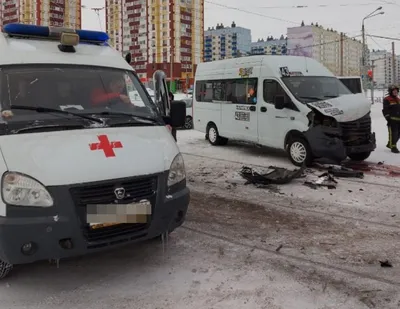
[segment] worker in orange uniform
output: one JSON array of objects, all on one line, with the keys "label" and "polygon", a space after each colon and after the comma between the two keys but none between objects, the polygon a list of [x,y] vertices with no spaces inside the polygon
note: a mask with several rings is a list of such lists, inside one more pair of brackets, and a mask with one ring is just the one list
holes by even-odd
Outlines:
[{"label": "worker in orange uniform", "polygon": [[393,85],[388,87],[388,93],[389,95],[384,98],[383,103],[383,109],[382,111],[384,116],[387,121],[389,137],[388,140],[387,148],[391,149],[392,153],[400,153],[397,147],[397,143],[400,137],[400,100],[398,96],[399,94],[399,87]]}]

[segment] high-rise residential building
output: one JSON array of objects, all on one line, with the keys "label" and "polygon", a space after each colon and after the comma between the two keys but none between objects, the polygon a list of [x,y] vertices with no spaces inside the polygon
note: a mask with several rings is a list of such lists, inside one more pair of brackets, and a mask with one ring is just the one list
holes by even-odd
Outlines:
[{"label": "high-rise residential building", "polygon": [[283,35],[278,39],[276,39],[272,37],[273,36],[267,38],[266,40],[262,39],[258,39],[256,42],[252,42],[251,45],[251,54],[254,55],[286,55],[287,53],[287,37],[286,39]]},{"label": "high-rise residential building", "polygon": [[250,54],[251,48],[251,30],[246,28],[236,26],[235,22],[232,22],[231,27],[226,27],[222,24],[218,24],[215,28],[210,26],[204,33],[204,61],[212,61],[233,58]]},{"label": "high-rise residential building", "polygon": [[361,76],[361,63],[363,46],[361,42],[353,38],[350,38],[332,29],[326,29],[317,24],[305,25],[303,22],[301,26],[288,28],[287,32],[288,42],[288,54],[310,57],[318,61],[328,68],[334,75],[353,76]]},{"label": "high-rise residential building", "polygon": [[27,24],[31,24],[47,26],[58,26],[78,29],[81,28],[81,0],[0,0],[0,28],[7,24],[18,22]]},{"label": "high-rise residential building", "polygon": [[369,57],[374,66],[373,73],[373,79],[376,84],[376,88],[385,88],[393,82],[393,58],[391,53],[385,50],[372,50]]},{"label": "high-rise residential building", "polygon": [[198,63],[202,62],[203,58],[204,22],[204,0],[106,0],[106,22],[111,44],[124,55],[130,51],[132,58],[132,65],[143,82],[150,81],[155,70],[160,69],[165,72],[172,89],[182,89],[193,84],[194,73]]}]

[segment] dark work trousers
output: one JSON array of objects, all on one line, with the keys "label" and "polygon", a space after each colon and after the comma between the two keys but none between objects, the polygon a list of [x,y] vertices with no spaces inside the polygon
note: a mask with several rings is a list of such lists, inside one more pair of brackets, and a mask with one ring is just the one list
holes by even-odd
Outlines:
[{"label": "dark work trousers", "polygon": [[399,141],[400,135],[400,121],[390,121],[388,124],[389,141],[388,144],[389,148],[396,148],[397,146],[397,142]]}]

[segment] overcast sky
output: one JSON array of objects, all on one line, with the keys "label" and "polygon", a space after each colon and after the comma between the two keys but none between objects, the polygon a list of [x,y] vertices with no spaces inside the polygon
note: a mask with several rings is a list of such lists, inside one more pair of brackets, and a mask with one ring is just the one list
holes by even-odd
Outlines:
[{"label": "overcast sky", "polygon": [[[272,35],[276,37],[286,33],[286,28],[299,25],[303,19],[306,24],[317,21],[320,25],[344,32],[351,36],[361,35],[361,23],[363,18],[381,5],[385,14],[376,16],[365,21],[366,34],[400,38],[400,0],[378,0],[374,1],[362,0],[270,0],[205,0],[205,27],[214,26],[219,23],[229,26],[234,20],[238,26],[252,29],[252,41]],[[90,29],[105,29],[104,9],[101,13],[100,18],[89,8],[104,7],[104,0],[82,0],[82,4],[88,7],[82,10],[83,28]],[[391,40],[366,38],[370,48],[391,50]],[[396,41],[396,50],[400,55],[400,41]]]}]

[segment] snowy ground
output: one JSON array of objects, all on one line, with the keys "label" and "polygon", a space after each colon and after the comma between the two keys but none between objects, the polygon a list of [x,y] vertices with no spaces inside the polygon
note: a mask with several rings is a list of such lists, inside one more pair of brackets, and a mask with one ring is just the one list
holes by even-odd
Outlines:
[{"label": "snowy ground", "polygon": [[[183,227],[172,233],[165,253],[159,242],[150,242],[97,255],[62,261],[59,269],[46,263],[37,263],[33,265],[17,266],[10,277],[0,282],[0,308],[81,309],[143,308],[147,309],[243,309],[357,309],[370,308],[389,309],[400,308],[400,206],[398,201],[400,194],[400,178],[384,176],[368,175],[363,179],[338,179],[338,189],[312,189],[303,185],[304,179],[299,179],[290,184],[268,189],[246,185],[237,173],[244,164],[264,169],[271,165],[294,168],[281,152],[232,143],[222,147],[214,147],[204,140],[204,134],[192,131],[178,131],[178,143],[184,155],[191,195],[191,203],[187,219]],[[379,147],[370,160],[399,166],[400,158],[385,149],[386,137],[385,123],[381,120],[380,106],[373,104],[374,125]],[[394,268],[381,268],[379,261],[389,259]],[[318,171],[307,173],[307,179],[316,179]]]}]

